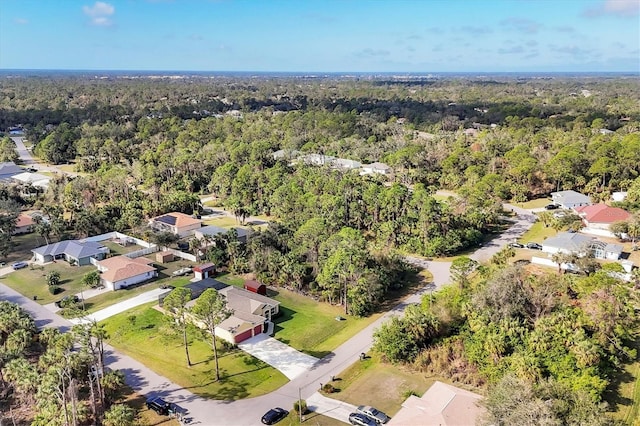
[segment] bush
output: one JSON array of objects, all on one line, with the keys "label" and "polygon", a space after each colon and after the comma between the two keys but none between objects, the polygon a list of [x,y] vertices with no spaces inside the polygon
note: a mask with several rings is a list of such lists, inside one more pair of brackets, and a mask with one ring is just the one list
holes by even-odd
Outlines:
[{"label": "bush", "polygon": [[337,391],[334,387],[333,385],[329,384],[325,384],[324,386],[323,384],[322,391],[324,391],[326,393],[333,393]]},{"label": "bush", "polygon": [[63,292],[64,291],[61,287],[57,286],[49,286],[49,290],[50,294],[55,295],[56,295]]},{"label": "bush", "polygon": [[300,400],[302,401],[296,401],[294,404],[293,408],[297,413],[306,414],[308,410],[307,404],[305,400]]}]

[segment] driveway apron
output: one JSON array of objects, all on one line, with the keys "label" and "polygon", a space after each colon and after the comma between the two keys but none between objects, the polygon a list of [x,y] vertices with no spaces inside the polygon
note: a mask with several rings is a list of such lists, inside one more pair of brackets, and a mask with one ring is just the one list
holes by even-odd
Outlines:
[{"label": "driveway apron", "polygon": [[298,351],[272,337],[265,334],[260,334],[244,341],[238,344],[239,348],[282,372],[285,376],[291,380],[311,369],[318,359]]}]

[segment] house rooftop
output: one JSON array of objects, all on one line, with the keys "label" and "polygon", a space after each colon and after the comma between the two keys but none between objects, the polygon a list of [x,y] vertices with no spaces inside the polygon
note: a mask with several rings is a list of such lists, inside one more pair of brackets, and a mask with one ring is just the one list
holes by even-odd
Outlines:
[{"label": "house rooftop", "polygon": [[571,190],[567,190],[563,191],[553,192],[551,194],[553,201],[563,204],[568,203],[572,203],[576,204],[581,203],[591,203],[591,199],[587,196],[578,192]]},{"label": "house rooftop", "polygon": [[107,249],[99,243],[90,241],[66,240],[32,249],[32,252],[45,256],[50,255],[55,257],[64,254],[77,259],[93,256],[97,254],[102,253]]},{"label": "house rooftop", "polygon": [[101,277],[108,282],[115,282],[130,278],[149,272],[155,271],[154,267],[150,266],[151,260],[144,258],[129,258],[125,256],[116,256],[97,262],[107,270],[101,273]]},{"label": "house rooftop", "polygon": [[29,216],[21,213],[17,218],[16,227],[20,227],[29,226],[33,225],[35,223],[32,217]]},{"label": "house rooftop", "polygon": [[159,222],[172,226],[176,226],[178,228],[202,223],[202,221],[191,216],[183,213],[177,212],[172,212],[154,218],[153,220]]},{"label": "house rooftop", "polygon": [[564,249],[569,251],[578,252],[584,249],[586,245],[590,245],[595,239],[592,237],[577,233],[561,232],[556,235],[556,236],[545,239],[542,245]]},{"label": "house rooftop", "polygon": [[620,208],[612,207],[602,203],[592,205],[579,207],[574,208],[579,215],[589,222],[602,223],[611,223],[626,220],[631,217],[630,213]]},{"label": "house rooftop", "polygon": [[479,403],[483,396],[439,381],[436,381],[421,398],[412,395],[402,404],[402,408],[387,424],[391,426],[459,426],[475,424],[485,410]]}]

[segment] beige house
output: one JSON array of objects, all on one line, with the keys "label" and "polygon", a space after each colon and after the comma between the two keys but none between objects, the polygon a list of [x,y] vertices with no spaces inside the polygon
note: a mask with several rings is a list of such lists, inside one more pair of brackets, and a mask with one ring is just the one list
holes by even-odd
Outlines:
[{"label": "beige house", "polygon": [[483,396],[442,382],[436,381],[421,398],[411,396],[402,404],[402,408],[386,425],[391,426],[464,426],[475,425],[486,410],[479,404]]},{"label": "beige house", "polygon": [[95,263],[101,274],[101,280],[104,286],[113,290],[116,290],[147,281],[157,276],[156,268],[151,265],[152,261],[143,257],[131,259],[125,256],[115,256]]},{"label": "beige house", "polygon": [[164,232],[168,232],[183,237],[192,234],[194,230],[199,229],[202,225],[202,220],[198,219],[186,214],[178,212],[172,212],[151,219],[149,223],[150,226],[157,231]]},{"label": "beige house", "polygon": [[227,303],[227,307],[233,311],[233,315],[216,327],[216,333],[222,338],[232,343],[236,344],[241,342],[260,333],[267,332],[268,326],[274,316],[279,313],[279,302],[265,296],[232,286],[228,286],[217,291],[225,297]]}]

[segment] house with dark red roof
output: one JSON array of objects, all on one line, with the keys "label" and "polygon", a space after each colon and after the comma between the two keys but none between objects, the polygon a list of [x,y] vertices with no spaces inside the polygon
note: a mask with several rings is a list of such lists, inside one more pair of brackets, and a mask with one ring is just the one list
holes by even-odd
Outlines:
[{"label": "house with dark red roof", "polygon": [[202,225],[202,220],[198,219],[186,214],[178,212],[172,212],[151,219],[149,223],[150,226],[157,231],[164,232],[168,232],[183,237],[192,234],[194,230],[199,229]]},{"label": "house with dark red roof", "polygon": [[630,213],[620,208],[612,207],[602,203],[592,205],[576,207],[574,209],[578,215],[582,218],[585,227],[582,232],[605,236],[609,236],[614,237],[615,235],[610,232],[609,228],[612,223],[626,220],[632,217]]}]

